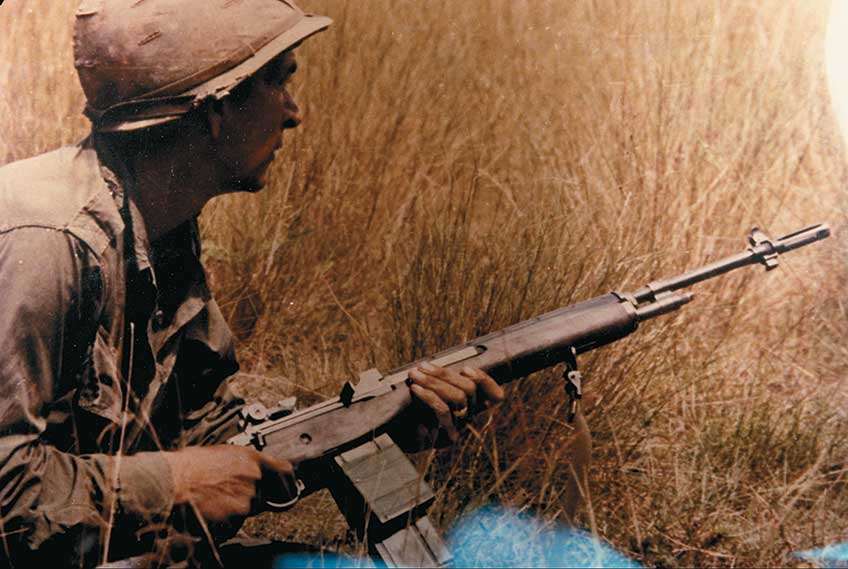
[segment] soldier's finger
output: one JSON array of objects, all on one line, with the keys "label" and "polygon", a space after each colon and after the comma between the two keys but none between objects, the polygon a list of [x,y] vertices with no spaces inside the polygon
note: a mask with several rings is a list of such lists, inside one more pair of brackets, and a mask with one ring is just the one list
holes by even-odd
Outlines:
[{"label": "soldier's finger", "polygon": [[235,516],[245,516],[251,513],[253,506],[253,497],[243,496],[235,501],[235,507],[234,512]]},{"label": "soldier's finger", "polygon": [[466,394],[467,398],[471,398],[476,394],[477,386],[471,378],[465,377],[460,373],[452,369],[439,367],[425,362],[418,368],[425,373],[436,377],[441,380],[449,383],[462,390]]},{"label": "soldier's finger", "polygon": [[249,480],[254,482],[260,479],[262,475],[262,466],[263,454],[252,448],[241,447],[237,446],[232,446],[228,448],[223,449],[234,453],[235,463],[230,464],[233,474],[240,479]]},{"label": "soldier's finger", "polygon": [[464,391],[448,382],[439,378],[424,373],[419,370],[415,369],[409,372],[409,376],[413,380],[414,384],[421,386],[434,393],[451,407],[458,409],[465,407],[467,404],[467,396]]},{"label": "soldier's finger", "polygon": [[433,392],[413,383],[410,387],[411,391],[424,403],[433,410],[439,425],[447,434],[450,440],[454,442],[458,439],[458,432],[453,422],[453,416],[447,404]]},{"label": "soldier's finger", "polygon": [[495,403],[499,403],[503,401],[505,397],[505,393],[502,387],[486,372],[478,368],[473,368],[466,366],[461,371],[462,374],[472,380],[483,393],[488,401]]},{"label": "soldier's finger", "polygon": [[462,390],[469,399],[476,395],[477,387],[473,380],[462,375],[457,371],[450,368],[446,368],[433,365],[428,362],[424,362],[417,368],[426,374],[448,383]]},{"label": "soldier's finger", "polygon": [[293,475],[294,471],[293,466],[288,460],[282,460],[265,453],[259,452],[259,461],[261,466],[266,469],[285,475]]}]

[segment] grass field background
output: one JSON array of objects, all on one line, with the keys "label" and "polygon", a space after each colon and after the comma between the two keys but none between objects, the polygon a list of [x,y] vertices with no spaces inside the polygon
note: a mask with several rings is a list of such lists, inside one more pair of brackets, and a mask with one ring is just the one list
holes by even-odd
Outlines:
[{"label": "grass field background", "polygon": [[[823,61],[828,2],[821,0],[576,1],[312,0],[304,7],[335,19],[334,27],[302,45],[294,93],[306,117],[273,167],[273,183],[259,196],[230,196],[212,203],[202,215],[206,262],[215,292],[239,338],[242,392],[270,402],[293,393],[310,402],[333,394],[352,373],[374,366],[384,370],[534,314],[614,289],[629,289],[740,249],[753,224],[781,234],[826,219],[836,230],[836,238],[788,256],[772,274],[750,269],[698,288],[696,301],[679,314],[648,323],[636,336],[584,358],[596,457],[591,471],[591,502],[578,521],[642,563],[664,566],[776,566],[795,563],[789,553],[848,537],[846,376],[845,152],[829,108]],[[497,501],[555,523],[562,518],[568,435],[557,376],[547,372],[508,389],[508,401],[492,417],[480,417],[456,448],[420,457],[439,491],[433,513],[443,527],[479,505]],[[71,55],[73,3],[8,0],[0,9],[0,165],[78,140],[88,131]],[[312,542],[343,540],[344,527],[327,496],[316,496],[294,514],[262,515],[247,525],[254,533]]]}]

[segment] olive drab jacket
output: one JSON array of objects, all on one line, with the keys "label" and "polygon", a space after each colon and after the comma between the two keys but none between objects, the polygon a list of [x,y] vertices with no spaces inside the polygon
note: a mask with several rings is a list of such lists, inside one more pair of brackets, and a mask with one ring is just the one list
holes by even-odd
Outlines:
[{"label": "olive drab jacket", "polygon": [[221,442],[235,433],[242,401],[230,394],[225,379],[237,370],[232,336],[206,285],[195,222],[182,226],[151,246],[125,183],[127,174],[108,149],[89,139],[78,145],[0,167],[0,354],[0,561],[15,566],[46,560],[79,566],[127,556],[148,548],[172,513],[173,483],[167,462],[155,450]]}]

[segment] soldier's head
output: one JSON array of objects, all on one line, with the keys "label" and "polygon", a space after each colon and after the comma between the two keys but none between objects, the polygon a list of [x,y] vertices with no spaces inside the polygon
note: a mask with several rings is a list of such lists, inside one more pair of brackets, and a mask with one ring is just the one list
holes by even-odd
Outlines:
[{"label": "soldier's head", "polygon": [[306,38],[330,25],[328,18],[303,13],[291,0],[83,0],[76,15],[74,60],[87,101],[85,113],[91,119],[93,132],[130,153],[156,152],[176,141],[195,140],[197,151],[215,157],[214,167],[226,170],[238,189],[256,189],[264,183],[264,172],[281,143],[282,130],[299,125],[299,111],[285,86],[296,65],[293,49]]}]

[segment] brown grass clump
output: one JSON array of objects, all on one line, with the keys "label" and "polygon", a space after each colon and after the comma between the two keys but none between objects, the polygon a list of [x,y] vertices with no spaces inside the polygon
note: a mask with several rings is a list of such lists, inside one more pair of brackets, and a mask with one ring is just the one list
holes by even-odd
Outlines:
[{"label": "brown grass clump", "polygon": [[[385,369],[548,309],[618,288],[625,290],[741,248],[743,234],[754,224],[782,233],[822,219],[844,227],[845,154],[831,118],[823,74],[823,39],[828,3],[823,0],[728,0],[704,2],[582,0],[574,2],[312,0],[306,7],[336,19],[333,29],[303,45],[295,94],[307,117],[274,167],[274,184],[259,196],[221,198],[203,214],[207,258],[217,294],[241,340],[245,393],[271,400],[295,391],[312,400],[332,394],[349,374],[373,365]],[[845,417],[845,240],[838,238],[786,258],[781,269],[765,276],[750,270],[698,288],[698,299],[681,314],[653,322],[618,346],[587,356],[583,363],[595,401],[589,417],[596,438],[590,505],[580,521],[638,560],[654,565],[775,566],[793,563],[790,552],[845,538],[847,431]],[[559,379],[549,372],[509,389],[509,401],[490,419],[481,418],[460,445],[427,460],[439,491],[434,515],[445,527],[467,510],[492,500],[533,511],[552,522],[561,516],[565,458]],[[0,133],[0,164],[81,138],[86,127],[70,55],[71,5],[8,1],[0,10]],[[251,526],[256,532],[305,540],[340,539],[339,521],[325,497],[304,503],[302,517],[260,516]]]}]

